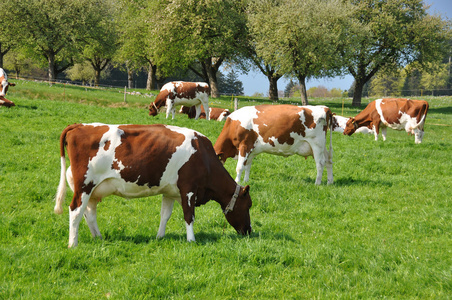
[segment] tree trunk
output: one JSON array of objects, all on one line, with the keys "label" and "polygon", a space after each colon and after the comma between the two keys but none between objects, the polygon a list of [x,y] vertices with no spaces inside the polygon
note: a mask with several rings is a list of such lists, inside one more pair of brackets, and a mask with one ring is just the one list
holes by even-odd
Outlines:
[{"label": "tree trunk", "polygon": [[361,106],[361,104],[362,94],[365,82],[362,80],[356,80],[355,78],[355,82],[354,91],[352,105],[353,107],[357,107]]},{"label": "tree trunk", "polygon": [[212,65],[212,58],[210,57],[206,59],[205,58],[203,65],[209,81],[210,90],[210,94],[212,98],[219,98],[219,92],[217,82],[216,72]]},{"label": "tree trunk", "polygon": [[48,62],[48,69],[49,81],[51,85],[53,84],[56,78],[55,65],[55,55],[51,53],[49,53],[47,54]]},{"label": "tree trunk", "polygon": [[128,80],[128,88],[131,89],[133,88],[133,71],[131,69],[127,68]]},{"label": "tree trunk", "polygon": [[278,95],[278,91],[277,82],[279,78],[271,75],[268,75],[267,77],[269,81],[269,99],[272,100],[276,101],[279,100]]},{"label": "tree trunk", "polygon": [[299,75],[298,77],[300,88],[301,99],[302,105],[309,105],[308,100],[306,88],[306,76],[304,75]]},{"label": "tree trunk", "polygon": [[155,88],[156,86],[156,81],[157,83],[156,76],[157,66],[156,66],[151,63],[149,63],[148,74],[146,85],[146,90],[151,90]]},{"label": "tree trunk", "polygon": [[97,68],[94,69],[95,73],[94,84],[96,86],[98,86],[100,82],[100,76],[101,70]]}]

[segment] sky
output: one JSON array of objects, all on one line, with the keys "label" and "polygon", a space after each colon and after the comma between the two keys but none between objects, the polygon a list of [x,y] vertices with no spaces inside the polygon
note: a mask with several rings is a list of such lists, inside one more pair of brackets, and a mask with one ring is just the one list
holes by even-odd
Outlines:
[{"label": "sky", "polygon": [[[256,93],[261,93],[266,97],[268,94],[269,84],[268,79],[260,72],[252,71],[247,74],[241,74],[238,79],[242,81],[245,95],[250,96]],[[350,74],[345,76],[332,78],[318,79],[312,79],[307,81],[307,89],[312,87],[323,86],[329,89],[335,88],[343,90],[348,90],[353,82],[353,78]],[[431,5],[428,11],[433,15],[441,15],[444,19],[448,19],[452,20],[452,0],[425,0],[424,4]],[[278,90],[284,90],[289,80],[284,78],[278,79]]]}]

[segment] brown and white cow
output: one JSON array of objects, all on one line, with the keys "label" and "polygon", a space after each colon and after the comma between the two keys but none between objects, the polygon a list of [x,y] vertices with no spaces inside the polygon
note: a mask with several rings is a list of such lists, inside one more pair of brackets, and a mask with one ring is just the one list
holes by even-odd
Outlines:
[{"label": "brown and white cow", "polygon": [[[350,118],[337,115],[334,115],[333,118],[333,131],[343,133],[345,129],[347,122]],[[356,130],[356,133],[370,134],[374,134],[374,132],[373,130],[366,127],[361,127]]]},{"label": "brown and white cow", "polygon": [[347,121],[346,127],[344,131],[344,135],[351,135],[361,127],[366,127],[374,131],[375,139],[377,142],[380,128],[381,129],[384,142],[386,139],[387,127],[397,130],[404,130],[409,133],[415,135],[415,144],[421,143],[424,133],[424,125],[429,106],[428,102],[423,100],[416,100],[393,98],[378,99],[369,103],[366,108],[353,118]]},{"label": "brown and white cow", "polygon": [[[213,107],[209,107],[209,112],[210,120],[223,121],[232,113],[227,109]],[[190,107],[185,106],[181,106],[180,111],[178,112],[182,113],[187,114],[190,119],[191,119],[195,118],[196,114],[196,110],[194,106]],[[201,113],[199,117],[199,118],[203,119],[207,118],[206,117],[205,111],[203,107],[201,107]]]},{"label": "brown and white cow", "polygon": [[1,87],[0,94],[0,106],[4,106],[8,107],[15,106],[15,104],[11,101],[5,98],[5,97],[7,93],[9,85],[10,86],[15,86],[15,84],[13,83],[8,82],[7,75],[5,71],[1,68],[0,69],[0,89]]},{"label": "brown and white cow", "polygon": [[332,114],[329,108],[325,106],[264,105],[263,105],[244,107],[230,114],[214,146],[215,151],[223,163],[230,157],[238,157],[236,182],[240,181],[243,170],[245,170],[244,181],[248,181],[253,158],[260,153],[267,153],[285,156],[296,154],[306,157],[313,156],[315,160],[317,170],[316,185],[321,183],[323,170],[326,164],[328,176],[328,184],[333,183],[332,160],[332,135],[330,130],[330,148],[328,153],[326,146],[326,136],[328,128],[332,123]]},{"label": "brown and white cow", "polygon": [[[251,230],[249,210],[252,204],[249,192],[249,186],[243,187],[235,183],[216,155],[210,140],[198,132],[185,128],[161,125],[109,125],[95,123],[91,124],[76,124],[68,126],[60,136],[61,173],[54,211],[58,214],[62,213],[66,190],[65,175],[74,194],[69,209],[70,230],[69,235],[69,247],[77,246],[79,224],[84,215],[93,237],[101,237],[97,223],[96,208],[101,199],[112,194],[127,198],[135,198],[163,194],[162,200],[161,217],[157,238],[164,237],[167,222],[170,218],[175,200],[182,205],[186,227],[188,241],[195,241],[193,226],[196,206],[200,206],[212,199],[220,204],[227,220],[239,234],[249,234]],[[65,145],[69,156],[70,164],[66,175]]]},{"label": "brown and white cow", "polygon": [[166,114],[167,119],[171,111],[173,120],[175,117],[175,107],[179,105],[184,105],[190,107],[195,105],[196,111],[195,119],[197,119],[201,113],[201,104],[207,113],[205,118],[209,120],[208,98],[210,91],[209,85],[207,83],[199,82],[186,82],[178,81],[166,83],[161,89],[154,102],[149,105],[149,116],[156,116],[160,108],[161,107],[166,105],[167,109]]}]

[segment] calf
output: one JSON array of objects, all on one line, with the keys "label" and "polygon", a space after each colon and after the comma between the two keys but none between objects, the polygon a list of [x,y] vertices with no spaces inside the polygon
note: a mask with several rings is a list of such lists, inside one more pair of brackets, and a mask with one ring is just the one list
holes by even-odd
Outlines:
[{"label": "calf", "polygon": [[8,107],[15,106],[15,104],[11,101],[5,98],[5,97],[7,93],[9,85],[10,86],[15,86],[15,84],[8,81],[6,72],[1,68],[0,69],[0,84],[1,82],[0,89],[1,87],[0,94],[0,106],[4,106]]},{"label": "calf", "polygon": [[[230,115],[230,111],[227,109],[211,107],[209,107],[209,115],[211,120],[223,121]],[[189,118],[193,119],[196,115],[196,110],[194,106],[190,107],[185,106],[181,106],[181,108],[179,112],[182,113],[187,114]],[[199,117],[199,118],[203,119],[207,118],[203,107],[201,107],[201,113]]]},{"label": "calf", "polygon": [[158,110],[163,106],[166,105],[167,109],[166,114],[167,119],[171,111],[172,114],[172,118],[175,119],[175,107],[179,105],[184,105],[189,107],[194,106],[196,107],[196,112],[195,119],[198,119],[201,113],[201,104],[206,112],[206,119],[209,120],[208,97],[210,89],[207,83],[197,82],[184,82],[178,81],[176,82],[170,82],[164,85],[157,96],[154,102],[149,105],[149,115],[154,116],[158,114]]},{"label": "calf", "polygon": [[394,98],[387,99],[378,99],[369,103],[366,108],[353,118],[347,121],[344,131],[344,135],[351,135],[360,128],[365,127],[374,131],[375,141],[379,140],[378,139],[379,130],[381,129],[384,142],[386,139],[387,127],[397,130],[404,130],[409,133],[415,135],[415,144],[421,143],[424,133],[424,125],[429,106],[428,102],[421,100],[400,99]]},{"label": "calf", "polygon": [[[245,172],[244,182],[249,180],[252,159],[260,153],[267,153],[285,156],[296,154],[306,157],[313,156],[315,160],[317,171],[316,183],[318,186],[321,182],[323,170],[326,164],[328,175],[328,184],[333,183],[332,160],[332,114],[329,108],[324,106],[264,105],[244,107],[234,112],[228,117],[222,130],[214,146],[215,151],[223,163],[230,157],[238,157],[236,182],[240,181],[243,169]],[[328,153],[326,147],[326,133],[330,125],[330,148]]]},{"label": "calf", "polygon": [[[157,237],[164,237],[167,222],[170,218],[175,200],[182,205],[186,227],[188,241],[195,241],[193,226],[195,214],[195,206],[200,206],[212,199],[219,203],[228,222],[241,234],[249,234],[251,230],[249,210],[252,204],[249,192],[249,186],[242,187],[235,182],[217,158],[211,143],[204,135],[192,130],[173,126],[157,125],[109,125],[95,123],[91,124],[76,124],[68,126],[60,136],[61,173],[54,211],[58,214],[62,213],[66,189],[65,176],[74,193],[69,209],[69,248],[78,244],[78,229],[82,216],[85,217],[93,237],[101,237],[97,222],[96,208],[101,199],[112,194],[127,198],[135,198],[163,194],[160,224]],[[66,172],[65,145],[70,159],[70,165]]]}]

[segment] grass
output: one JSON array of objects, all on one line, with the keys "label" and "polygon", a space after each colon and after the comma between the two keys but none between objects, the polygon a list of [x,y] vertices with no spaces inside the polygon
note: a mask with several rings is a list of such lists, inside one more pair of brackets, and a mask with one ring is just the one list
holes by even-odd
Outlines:
[{"label": "grass", "polygon": [[[413,136],[389,130],[387,142],[373,140],[373,136],[357,134],[349,137],[333,133],[335,185],[326,186],[326,170],[323,185],[315,186],[315,168],[313,160],[294,156],[285,158],[263,154],[254,158],[250,182],[253,205],[251,212],[253,234],[248,237],[239,237],[225,220],[218,204],[212,201],[196,210],[195,233],[197,243],[187,243],[181,207],[177,203],[167,227],[167,236],[161,240],[155,240],[159,224],[160,196],[128,200],[113,196],[107,197],[98,205],[98,222],[104,240],[93,240],[83,220],[80,227],[79,247],[67,250],[68,234],[68,212],[66,207],[63,216],[53,214],[53,201],[59,178],[58,134],[69,124],[78,122],[133,123],[145,124],[162,123],[193,128],[205,134],[214,142],[222,129],[223,123],[203,120],[191,120],[179,114],[175,120],[166,120],[163,113],[154,118],[148,117],[147,108],[151,98],[128,95],[126,104],[118,90],[94,90],[75,87],[54,86],[24,81],[11,88],[8,97],[18,105],[10,109],[0,107],[0,299],[136,299],[159,298],[187,299],[306,298],[391,298],[448,299],[452,293],[451,191],[452,175],[451,149],[452,97],[425,98],[430,104],[423,143],[415,146]],[[342,114],[342,99],[315,99],[311,104],[326,104],[337,114]],[[350,107],[351,99],[344,99],[344,115],[353,116],[359,109]],[[240,106],[270,102],[263,99],[240,98]],[[230,96],[213,101],[214,106],[231,107]],[[225,166],[234,178],[236,161],[228,160]],[[69,205],[72,193],[68,192],[65,206]]]}]

